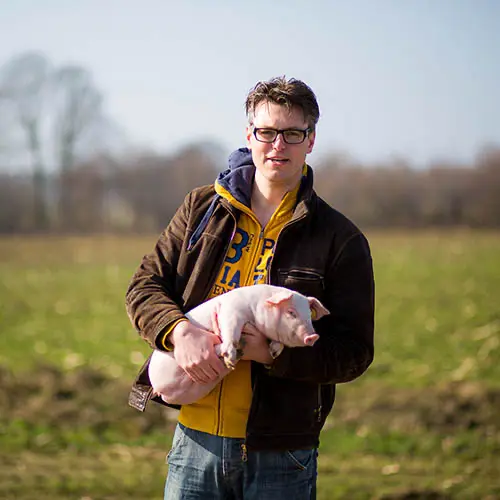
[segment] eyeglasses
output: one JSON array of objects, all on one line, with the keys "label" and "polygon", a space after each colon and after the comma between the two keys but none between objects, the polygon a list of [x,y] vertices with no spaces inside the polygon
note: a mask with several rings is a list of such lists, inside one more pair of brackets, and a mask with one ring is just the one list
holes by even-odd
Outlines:
[{"label": "eyeglasses", "polygon": [[273,143],[277,138],[279,134],[281,134],[285,143],[290,144],[298,144],[303,143],[311,129],[309,128],[303,130],[301,129],[290,129],[280,130],[269,128],[258,128],[254,127],[253,134],[257,141],[265,143]]}]

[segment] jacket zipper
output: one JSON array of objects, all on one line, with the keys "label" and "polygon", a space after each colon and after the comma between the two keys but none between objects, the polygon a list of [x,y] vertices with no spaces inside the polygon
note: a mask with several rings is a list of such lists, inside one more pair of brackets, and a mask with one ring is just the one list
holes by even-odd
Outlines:
[{"label": "jacket zipper", "polygon": [[[264,229],[257,220],[258,227],[260,227],[260,231],[258,236],[258,240],[255,242],[253,255],[252,257],[250,269],[250,274],[247,275],[245,283],[248,285],[254,284],[248,280],[252,275],[253,271],[255,268],[255,261],[257,256],[258,256],[261,245],[264,235]],[[246,437],[241,445],[241,458],[243,462],[247,462],[248,458],[248,452],[246,444]],[[266,279],[267,282],[267,276]]]},{"label": "jacket zipper", "polygon": [[[236,232],[237,226],[237,221],[235,217],[229,209],[228,211],[233,219],[234,223],[233,228],[230,239],[227,242],[225,246],[221,263],[215,267],[216,271],[213,280],[208,281],[210,284],[208,288],[205,292],[204,297],[207,297],[220,269],[221,266],[225,258],[230,244]],[[219,392],[217,406],[217,412],[216,416],[217,420],[216,429],[216,435],[219,435],[220,431],[221,424],[220,413],[221,409],[222,393],[224,379],[222,379],[219,386]]]},{"label": "jacket zipper", "polygon": [[317,421],[318,423],[321,422],[322,412],[322,399],[321,390],[322,386],[320,384],[318,387],[318,407],[316,411],[317,417]]},{"label": "jacket zipper", "polygon": [[256,240],[253,246],[253,250],[248,273],[245,279],[243,286],[254,285],[251,279],[255,269],[256,260],[257,260],[261,246],[264,234],[264,228],[261,227],[259,223],[257,223],[260,229],[259,233],[256,237]]},{"label": "jacket zipper", "polygon": [[220,413],[221,407],[222,395],[224,379],[222,379],[219,385],[219,390],[217,406],[217,416],[216,435],[218,436],[220,432],[221,422]]}]

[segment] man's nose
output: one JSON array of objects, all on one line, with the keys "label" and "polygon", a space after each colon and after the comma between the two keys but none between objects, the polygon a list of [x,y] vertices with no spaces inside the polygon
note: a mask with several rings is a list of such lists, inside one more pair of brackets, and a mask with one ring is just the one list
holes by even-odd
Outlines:
[{"label": "man's nose", "polygon": [[273,148],[276,150],[283,150],[286,146],[286,142],[284,141],[283,134],[281,133],[279,133],[273,143]]}]

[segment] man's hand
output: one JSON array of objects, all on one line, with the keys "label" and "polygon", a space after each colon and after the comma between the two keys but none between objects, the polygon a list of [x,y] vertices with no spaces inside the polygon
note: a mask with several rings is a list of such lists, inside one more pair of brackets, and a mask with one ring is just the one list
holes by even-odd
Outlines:
[{"label": "man's hand", "polygon": [[255,361],[264,364],[271,364],[273,361],[269,348],[269,340],[258,330],[252,325],[246,324],[243,330],[241,338],[241,347],[243,351],[243,355],[241,359]]},{"label": "man's hand", "polygon": [[189,321],[182,321],[176,325],[174,329],[169,335],[169,339],[174,347],[174,356],[177,363],[194,382],[203,384],[215,381],[220,375],[225,374],[227,370],[224,365],[215,352],[214,346],[221,342],[219,337],[215,334],[209,331],[197,327]]}]

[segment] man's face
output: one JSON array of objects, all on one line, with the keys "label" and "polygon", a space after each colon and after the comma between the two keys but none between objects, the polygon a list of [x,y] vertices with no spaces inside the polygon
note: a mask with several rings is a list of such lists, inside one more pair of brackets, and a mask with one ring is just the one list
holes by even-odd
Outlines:
[{"label": "man's face", "polygon": [[315,131],[309,134],[301,144],[287,144],[280,133],[272,143],[259,142],[254,135],[254,128],[285,130],[291,129],[302,130],[308,129],[308,125],[304,118],[302,109],[293,107],[290,111],[284,106],[268,102],[264,102],[256,106],[253,125],[249,125],[246,132],[247,144],[252,153],[252,158],[257,170],[257,174],[274,185],[283,185],[291,189],[297,185],[301,178],[303,165],[306,157],[313,149],[315,138]]}]

